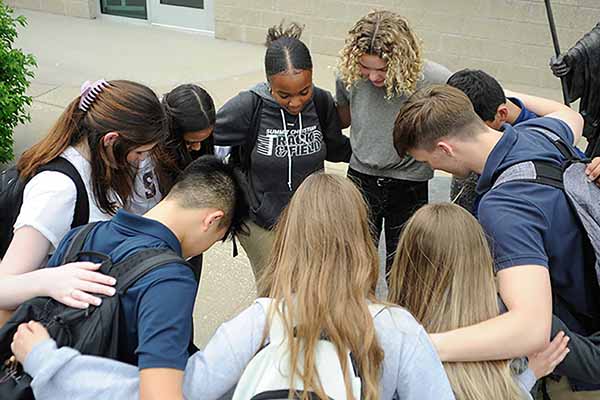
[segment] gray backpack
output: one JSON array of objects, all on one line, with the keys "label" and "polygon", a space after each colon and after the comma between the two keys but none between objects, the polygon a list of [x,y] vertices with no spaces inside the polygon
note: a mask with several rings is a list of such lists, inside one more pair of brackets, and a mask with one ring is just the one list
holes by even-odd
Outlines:
[{"label": "gray backpack", "polygon": [[574,148],[553,132],[541,127],[532,127],[528,130],[541,134],[554,144],[565,159],[561,166],[551,162],[538,160],[521,162],[513,165],[503,171],[493,184],[493,188],[510,181],[525,181],[552,186],[563,190],[571,207],[575,212],[590,241],[591,248],[586,255],[586,263],[594,265],[596,276],[600,284],[600,188],[594,183],[589,181],[585,173],[586,166],[590,160],[579,155]]}]

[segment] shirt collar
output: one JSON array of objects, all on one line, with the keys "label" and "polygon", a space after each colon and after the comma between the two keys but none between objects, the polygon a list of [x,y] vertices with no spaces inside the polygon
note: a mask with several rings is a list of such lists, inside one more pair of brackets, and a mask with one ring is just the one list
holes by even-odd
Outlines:
[{"label": "shirt collar", "polygon": [[134,214],[121,209],[114,215],[112,222],[129,231],[132,231],[140,235],[151,236],[160,240],[166,243],[168,247],[179,255],[182,255],[181,245],[178,239],[172,231],[166,226],[158,221]]},{"label": "shirt collar", "polygon": [[496,178],[500,168],[509,152],[510,152],[517,140],[517,135],[512,126],[505,124],[503,126],[503,134],[490,153],[487,159],[477,185],[476,192],[481,195],[490,190]]}]

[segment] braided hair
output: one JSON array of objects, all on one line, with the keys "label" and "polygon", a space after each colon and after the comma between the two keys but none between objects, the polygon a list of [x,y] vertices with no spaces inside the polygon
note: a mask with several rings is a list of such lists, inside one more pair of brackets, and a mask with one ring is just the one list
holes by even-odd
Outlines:
[{"label": "braided hair", "polygon": [[265,71],[268,79],[272,76],[283,72],[303,70],[312,70],[313,66],[310,52],[306,45],[300,39],[303,29],[298,23],[291,23],[288,27],[284,27],[283,23],[269,28],[267,33],[266,40],[267,50],[265,56]]}]

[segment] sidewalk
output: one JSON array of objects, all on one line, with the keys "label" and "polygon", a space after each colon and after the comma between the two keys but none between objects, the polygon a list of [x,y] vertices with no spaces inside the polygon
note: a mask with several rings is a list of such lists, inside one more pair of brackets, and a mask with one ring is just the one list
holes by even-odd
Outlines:
[{"label": "sidewalk", "polygon": [[[29,25],[21,30],[16,45],[35,55],[38,65],[29,93],[34,99],[31,109],[32,122],[15,130],[15,152],[16,156],[46,133],[68,103],[78,95],[81,83],[87,80],[106,79],[126,79],[140,82],[152,87],[160,96],[181,83],[196,83],[207,89],[219,107],[228,99],[240,91],[264,79],[263,65],[264,47],[255,45],[214,39],[192,33],[176,31],[134,22],[130,23],[104,19],[88,20],[54,15],[25,10],[17,10],[17,14],[26,15]],[[250,303],[255,295],[254,279],[246,256],[239,245],[240,255],[235,259],[231,257],[231,243],[217,245],[205,254],[203,273],[195,310],[195,342],[202,347],[217,326]],[[333,69],[337,58],[313,54],[314,79],[317,86],[334,91]],[[438,174],[430,186],[431,198],[439,202],[448,198],[449,177],[442,174]],[[345,174],[346,165],[328,164],[327,171]]]}]

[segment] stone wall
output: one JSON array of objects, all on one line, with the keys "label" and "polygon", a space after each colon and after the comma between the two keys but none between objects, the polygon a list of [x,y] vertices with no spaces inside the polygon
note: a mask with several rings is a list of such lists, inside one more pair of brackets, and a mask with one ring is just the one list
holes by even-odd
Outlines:
[{"label": "stone wall", "polygon": [[[342,47],[346,33],[356,20],[373,9],[390,9],[405,15],[423,41],[427,58],[446,65],[453,70],[468,67],[484,69],[495,76],[506,85],[526,90],[537,90],[552,96],[559,97],[560,82],[549,72],[547,65],[553,50],[544,3],[540,0],[371,0],[364,1],[341,0],[216,0],[216,38],[256,43],[264,42],[266,28],[278,23],[283,19],[298,22],[305,25],[304,40],[313,52],[331,55],[336,55]],[[553,0],[552,4],[561,46],[565,50],[600,20],[600,0]]]}]

